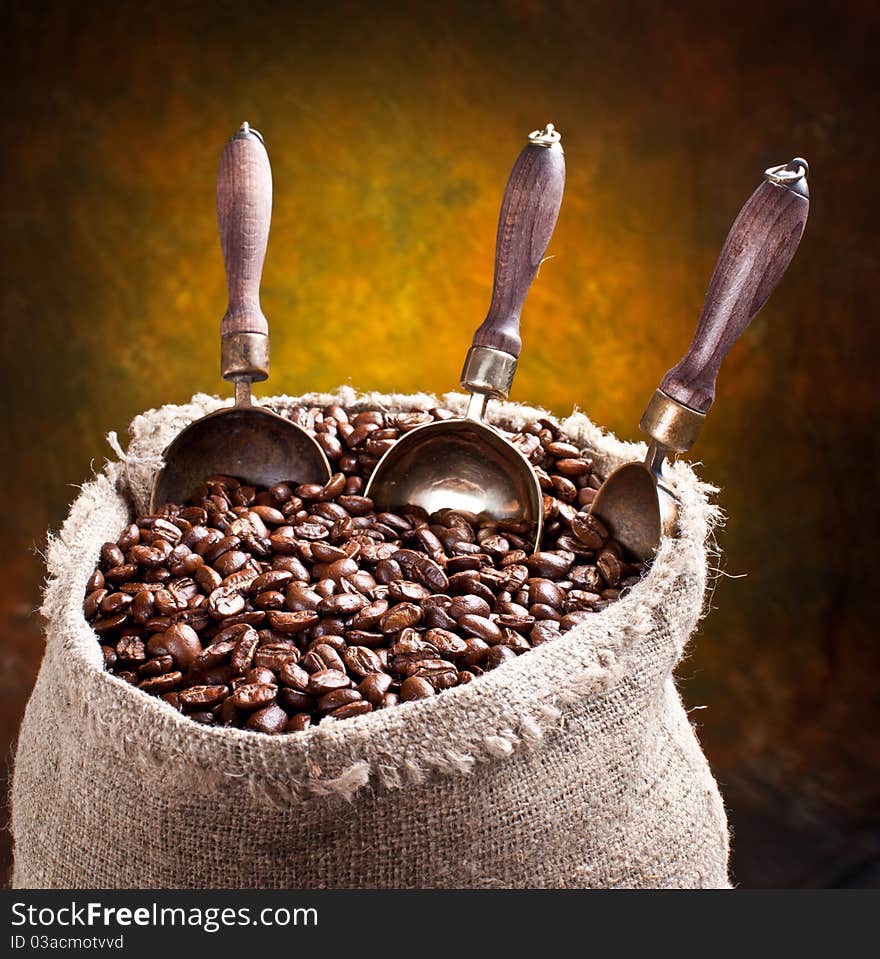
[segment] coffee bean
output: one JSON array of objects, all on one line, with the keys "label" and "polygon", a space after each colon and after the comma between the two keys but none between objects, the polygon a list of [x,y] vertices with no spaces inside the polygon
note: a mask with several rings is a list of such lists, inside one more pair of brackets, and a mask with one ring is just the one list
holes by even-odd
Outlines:
[{"label": "coffee bean", "polygon": [[249,710],[261,708],[267,705],[275,699],[277,692],[278,686],[261,683],[245,683],[237,687],[230,698],[238,709]]},{"label": "coffee bean", "polygon": [[391,688],[393,681],[391,676],[386,673],[377,671],[377,672],[368,673],[359,684],[358,689],[362,696],[376,707],[380,706],[384,696]]},{"label": "coffee bean", "polygon": [[401,684],[400,695],[401,702],[408,702],[432,697],[436,691],[433,686],[426,678],[419,676],[410,676]]},{"label": "coffee bean", "polygon": [[525,564],[533,576],[551,579],[561,579],[571,567],[574,560],[573,554],[560,551],[545,551],[534,553],[526,559]]},{"label": "coffee bean", "polygon": [[517,654],[509,646],[501,645],[497,645],[490,649],[485,661],[485,669],[493,669],[508,661],[516,658]]},{"label": "coffee bean", "polygon": [[590,620],[595,614],[591,611],[581,610],[577,610],[566,614],[559,621],[560,628],[563,633],[581,624]]},{"label": "coffee bean", "polygon": [[488,617],[472,614],[465,614],[459,618],[458,625],[467,635],[476,637],[491,645],[501,642],[502,638],[502,632],[498,625]]},{"label": "coffee bean", "polygon": [[283,708],[289,712],[296,712],[300,711],[311,712],[314,708],[314,701],[313,697],[295,689],[285,687],[278,690],[277,701]]},{"label": "coffee bean", "polygon": [[609,538],[609,533],[606,527],[597,517],[590,513],[578,513],[571,523],[571,529],[575,536],[585,544],[589,549],[596,550],[600,549]]},{"label": "coffee bean", "polygon": [[353,615],[368,605],[368,599],[357,593],[344,593],[336,595],[332,595],[322,599],[318,606],[318,612],[325,615],[339,615],[344,617]]},{"label": "coffee bean", "polygon": [[620,582],[623,572],[623,563],[613,552],[605,551],[598,556],[597,563],[598,570],[609,587],[616,587]]},{"label": "coffee bean", "polygon": [[424,640],[436,649],[442,658],[457,661],[466,655],[468,650],[467,642],[464,638],[449,630],[440,628],[426,630]]},{"label": "coffee bean", "polygon": [[269,734],[279,734],[285,730],[288,720],[287,714],[282,708],[273,704],[258,710],[251,714],[245,725],[247,729]]},{"label": "coffee bean", "polygon": [[224,685],[197,685],[179,692],[178,697],[181,708],[185,710],[194,710],[212,706],[226,698],[230,690]]},{"label": "coffee bean", "polygon": [[116,654],[119,660],[128,665],[142,663],[146,660],[146,651],[145,646],[141,639],[135,636],[125,636],[117,642],[115,649]]},{"label": "coffee bean", "polygon": [[437,658],[423,660],[413,664],[407,671],[410,675],[420,677],[427,680],[435,690],[439,691],[453,687],[458,684],[458,671],[450,662]]},{"label": "coffee bean", "polygon": [[288,644],[257,647],[253,657],[253,665],[269,669],[278,674],[287,662],[298,662],[300,654],[296,647]]},{"label": "coffee bean", "polygon": [[140,689],[155,695],[159,695],[172,691],[179,685],[183,678],[183,674],[178,671],[172,671],[146,678],[141,681],[138,685]]},{"label": "coffee bean", "polygon": [[544,604],[554,609],[560,609],[565,599],[566,592],[550,580],[542,578],[534,578],[528,581],[529,595],[529,605]]},{"label": "coffee bean", "polygon": [[311,726],[312,722],[310,714],[306,712],[299,712],[290,717],[285,728],[289,732],[297,732],[305,730]]},{"label": "coffee bean", "polygon": [[489,651],[490,647],[486,642],[478,637],[470,637],[465,642],[466,648],[464,653],[459,655],[458,661],[461,666],[468,667],[476,666],[483,663]]},{"label": "coffee bean", "polygon": [[169,627],[161,637],[161,642],[167,653],[173,657],[176,664],[183,669],[187,669],[193,662],[202,649],[198,634],[191,626],[176,624]]},{"label": "coffee bean", "polygon": [[105,570],[115,567],[121,566],[125,561],[125,557],[123,551],[117,544],[108,542],[101,547],[100,556],[100,560],[101,568]]},{"label": "coffee bean", "polygon": [[335,710],[355,702],[362,702],[363,698],[358,690],[351,688],[339,688],[331,691],[322,696],[317,700],[316,707],[317,711],[324,714],[333,712]]},{"label": "coffee bean", "polygon": [[173,670],[173,658],[166,654],[147,659],[138,669],[139,675],[143,677],[152,677],[167,673]]},{"label": "coffee bean", "polygon": [[335,689],[346,688],[351,685],[351,681],[344,672],[332,669],[322,669],[312,674],[309,678],[307,690],[311,696],[322,696]]},{"label": "coffee bean", "polygon": [[543,620],[536,623],[530,632],[529,637],[533,647],[556,638],[559,636],[561,631],[559,622],[554,620]]},{"label": "coffee bean", "polygon": [[405,628],[414,626],[421,621],[422,613],[421,609],[413,603],[404,602],[391,607],[387,613],[379,620],[379,627],[383,633],[395,633]]},{"label": "coffee bean", "polygon": [[349,703],[338,708],[328,715],[337,720],[351,718],[355,716],[367,714],[373,711],[373,707],[369,702],[361,701],[358,701]]},{"label": "coffee bean", "polygon": [[465,594],[454,598],[448,606],[446,611],[453,620],[459,620],[466,615],[474,615],[485,618],[489,616],[491,612],[491,605],[486,600],[479,596],[472,594]]},{"label": "coffee bean", "polygon": [[382,673],[382,662],[372,649],[362,646],[350,646],[344,652],[344,665],[351,675],[360,681],[370,673]]},{"label": "coffee bean", "polygon": [[274,610],[270,610],[267,615],[267,621],[271,629],[286,635],[300,633],[317,624],[320,618],[317,612],[310,610],[303,610],[295,612],[286,612]]}]

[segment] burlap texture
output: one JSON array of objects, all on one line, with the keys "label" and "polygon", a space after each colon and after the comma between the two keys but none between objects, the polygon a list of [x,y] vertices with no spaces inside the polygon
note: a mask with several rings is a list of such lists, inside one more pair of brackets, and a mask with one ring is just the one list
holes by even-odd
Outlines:
[{"label": "burlap texture", "polygon": [[[684,463],[671,468],[681,499],[680,534],[663,542],[650,573],[626,597],[577,628],[471,683],[427,700],[282,737],[200,726],[103,670],[98,642],[81,613],[84,588],[104,541],[115,539],[135,509],[142,509],[161,452],[180,427],[222,403],[202,394],[186,405],[150,411],[134,419],[128,453],[84,486],[49,550],[49,579],[43,610],[47,623],[45,658],[22,725],[14,770],[12,812],[15,887],[293,887],[727,887],[728,835],[721,798],[673,683],[673,671],[701,614],[707,579],[707,541],[715,515],[704,486]],[[573,442],[594,452],[602,472],[644,453],[644,446],[619,443],[576,412],[563,425]],[[271,400],[282,411],[300,402],[397,409],[435,404],[433,396],[363,395],[345,387],[336,394]],[[510,430],[544,412],[512,403],[491,404],[490,420]],[[443,401],[460,411],[464,399],[453,393]]]}]

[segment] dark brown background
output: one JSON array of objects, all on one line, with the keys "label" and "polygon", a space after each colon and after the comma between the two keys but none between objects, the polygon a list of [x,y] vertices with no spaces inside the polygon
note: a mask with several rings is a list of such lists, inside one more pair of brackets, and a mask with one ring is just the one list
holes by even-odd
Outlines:
[{"label": "dark brown background", "polygon": [[652,388],[686,347],[725,230],[766,167],[800,153],[811,161],[812,213],[802,247],[781,287],[734,351],[720,377],[718,402],[695,452],[729,516],[713,607],[678,675],[729,807],[734,830],[734,873],[742,885],[880,884],[880,776],[876,563],[878,276],[876,3],[762,4],[555,2],[359,4],[215,3],[5,3],[2,288],[4,543],[0,580],[3,608],[2,739],[9,750],[41,655],[38,599],[43,531],[60,523],[77,484],[110,452],[102,437],[143,408],[220,388],[216,332],[225,301],[213,203],[215,165],[223,142],[245,117],[266,135],[275,175],[275,210],[264,284],[264,307],[274,326],[272,389],[293,392],[351,382],[363,388],[443,391],[455,384],[464,350],[489,301],[495,221],[506,174],[527,132],[549,120],[563,131],[568,164],[567,192],[551,252],[524,313],[525,348],[514,395],[566,413],[576,402],[601,424],[629,438]]}]

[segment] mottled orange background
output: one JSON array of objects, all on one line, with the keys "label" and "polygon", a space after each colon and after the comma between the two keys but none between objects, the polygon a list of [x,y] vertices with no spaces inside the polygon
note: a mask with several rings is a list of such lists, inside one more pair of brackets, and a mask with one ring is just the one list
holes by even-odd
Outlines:
[{"label": "mottled orange background", "polygon": [[489,302],[496,217],[507,173],[526,133],[550,120],[563,132],[569,178],[559,226],[523,317],[525,347],[513,396],[565,413],[578,403],[600,424],[633,439],[644,402],[687,345],[725,231],[766,167],[800,153],[811,161],[812,211],[805,238],[788,276],[721,370],[717,402],[694,454],[728,516],[713,605],[680,672],[683,692],[727,800],[734,829],[734,875],[742,885],[880,885],[880,754],[876,583],[878,354],[876,3],[744,3],[455,2],[388,4],[191,1],[174,3],[4,3],[2,311],[4,497],[0,591],[3,607],[2,740],[9,750],[42,653],[38,606],[44,531],[58,526],[79,482],[111,452],[102,438],[144,408],[219,389],[217,328],[226,300],[214,213],[214,175],[221,145],[244,118],[264,132],[275,172],[275,205],[262,299],[273,330],[272,390],[294,393],[349,382],[366,389],[445,391],[455,385],[465,349]]}]

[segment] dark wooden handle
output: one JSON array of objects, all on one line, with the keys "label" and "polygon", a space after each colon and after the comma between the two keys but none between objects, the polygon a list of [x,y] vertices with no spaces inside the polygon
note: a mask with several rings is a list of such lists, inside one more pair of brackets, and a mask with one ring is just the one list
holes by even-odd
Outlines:
[{"label": "dark wooden handle", "polygon": [[795,254],[806,224],[809,207],[805,178],[792,187],[767,180],[759,186],[740,211],[725,241],[710,284],[696,331],[688,351],[677,365],[668,371],[659,388],[675,400],[701,413],[707,412],[714,401],[716,379],[722,361],[776,287]]},{"label": "dark wooden handle", "polygon": [[217,209],[221,245],[227,274],[229,302],[221,327],[222,337],[234,333],[268,333],[268,324],[260,306],[259,289],[269,234],[272,200],[272,180],[269,159],[261,137],[244,124],[241,129],[226,145],[221,155],[217,178]]},{"label": "dark wooden handle", "polygon": [[474,335],[473,345],[502,350],[518,358],[522,345],[519,329],[521,312],[526,296],[546,251],[560,210],[565,180],[565,161],[561,146],[556,142],[549,146],[527,144],[517,158],[507,183],[498,224],[493,292],[488,314]]}]

